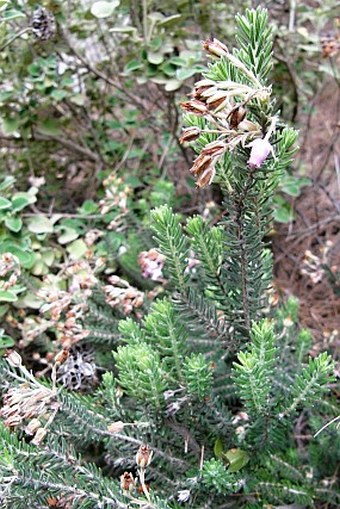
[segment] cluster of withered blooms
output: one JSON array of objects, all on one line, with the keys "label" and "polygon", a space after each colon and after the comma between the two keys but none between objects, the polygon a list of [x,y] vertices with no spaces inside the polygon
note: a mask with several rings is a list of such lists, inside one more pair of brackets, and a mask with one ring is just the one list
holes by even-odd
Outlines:
[{"label": "cluster of withered blooms", "polygon": [[252,169],[259,169],[270,153],[274,155],[272,146],[269,140],[275,128],[276,118],[268,119],[271,125],[265,136],[258,122],[251,121],[247,117],[247,104],[252,100],[268,101],[271,93],[271,87],[263,87],[251,70],[234,55],[230,53],[225,45],[216,39],[210,39],[203,42],[203,47],[210,56],[225,59],[232,65],[247,84],[229,80],[221,80],[203,79],[195,83],[190,100],[181,104],[183,110],[206,120],[206,128],[192,126],[185,128],[180,139],[180,143],[196,141],[202,133],[208,133],[216,135],[216,139],[210,143],[206,144],[194,161],[190,171],[196,178],[197,187],[205,187],[211,183],[215,175],[216,162],[228,151],[232,151],[240,144],[244,147],[252,147],[247,165]]},{"label": "cluster of withered blooms", "polygon": [[162,270],[164,266],[165,260],[165,256],[160,253],[155,249],[153,248],[148,251],[144,251],[140,253],[138,259],[138,263],[141,269],[142,275],[145,278],[160,282],[164,281]]},{"label": "cluster of withered blooms", "polygon": [[[41,301],[39,317],[26,317],[21,327],[23,335],[23,346],[48,329],[52,328],[56,331],[58,341],[65,347],[70,347],[85,338],[89,333],[83,326],[83,317],[87,310],[87,299],[91,296],[93,288],[98,282],[95,273],[101,266],[103,260],[97,260],[92,263],[88,260],[80,260],[82,261],[70,262],[62,269],[62,277],[58,278],[50,275],[45,277],[42,285],[36,293],[36,297]],[[68,290],[62,290],[60,287],[61,282],[66,282],[68,286]]]},{"label": "cluster of withered blooms", "polygon": [[32,444],[39,445],[47,434],[48,427],[54,418],[60,406],[56,398],[57,392],[54,385],[51,389],[39,383],[27,369],[23,366],[21,357],[16,351],[11,351],[7,357],[7,362],[13,367],[17,368],[20,372],[21,377],[15,377],[22,380],[21,384],[15,387],[11,387],[3,397],[3,405],[0,411],[0,417],[4,419],[5,426],[11,427],[15,427],[24,423],[26,425],[24,429],[27,435],[34,435]]},{"label": "cluster of withered blooms", "polygon": [[125,184],[123,179],[117,177],[114,172],[103,181],[103,185],[105,189],[105,197],[99,202],[100,212],[103,215],[113,211],[117,212],[116,217],[111,221],[107,227],[110,230],[119,230],[121,226],[121,220],[129,212],[128,203],[128,197],[132,192],[132,188]]},{"label": "cluster of withered blooms", "polygon": [[57,27],[55,18],[52,12],[41,6],[34,11],[31,21],[31,30],[34,36],[38,40],[43,41],[47,41],[55,35]]},{"label": "cluster of withered blooms", "polygon": [[116,308],[126,316],[143,305],[144,299],[144,294],[131,285],[125,280],[115,275],[109,277],[109,285],[104,286],[104,292],[106,296],[106,301],[111,307]]},{"label": "cluster of withered blooms", "polygon": [[[136,502],[140,506],[140,501],[132,496],[132,493],[137,489],[144,494],[147,500],[150,501],[149,488],[145,481],[145,469],[150,465],[153,455],[153,450],[152,452],[147,444],[142,444],[137,451],[135,460],[136,462],[138,478],[133,477],[133,475],[129,472],[124,472],[120,479],[121,488],[124,494],[128,496],[132,501]],[[139,477],[140,486],[140,490],[137,486],[138,479]],[[155,506],[148,506],[146,506],[152,508]]]},{"label": "cluster of withered blooms", "polygon": [[8,290],[17,284],[19,277],[21,273],[19,261],[13,254],[9,253],[5,253],[0,256],[0,290],[4,291]]},{"label": "cluster of withered blooms", "polygon": [[41,298],[44,302],[39,310],[45,317],[49,316],[45,323],[38,327],[36,331],[32,330],[30,332],[31,336],[38,332],[42,325],[46,329],[53,327],[56,331],[58,340],[64,347],[69,347],[74,344],[85,338],[89,332],[82,327],[82,319],[87,309],[87,305],[86,300],[77,303],[73,302],[74,294],[51,287],[42,287],[37,293],[38,298]]}]

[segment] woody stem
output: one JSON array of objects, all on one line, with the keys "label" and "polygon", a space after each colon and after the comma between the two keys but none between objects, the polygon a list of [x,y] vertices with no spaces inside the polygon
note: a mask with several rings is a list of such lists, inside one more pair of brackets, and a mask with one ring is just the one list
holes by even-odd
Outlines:
[{"label": "woody stem", "polygon": [[150,501],[150,497],[149,493],[145,484],[145,471],[144,467],[141,467],[139,471],[138,469],[138,473],[143,492],[148,501]]}]

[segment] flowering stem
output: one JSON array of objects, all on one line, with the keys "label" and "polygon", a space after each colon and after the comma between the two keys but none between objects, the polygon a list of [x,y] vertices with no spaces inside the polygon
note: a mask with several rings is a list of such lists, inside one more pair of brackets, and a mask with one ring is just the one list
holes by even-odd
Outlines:
[{"label": "flowering stem", "polygon": [[145,471],[144,467],[141,467],[138,471],[138,473],[143,492],[148,501],[150,501],[150,495],[145,484]]}]

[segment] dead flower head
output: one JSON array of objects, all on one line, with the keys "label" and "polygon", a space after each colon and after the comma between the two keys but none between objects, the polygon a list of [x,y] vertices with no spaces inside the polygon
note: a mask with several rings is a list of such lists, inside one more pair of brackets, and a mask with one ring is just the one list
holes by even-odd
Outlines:
[{"label": "dead flower head", "polygon": [[[200,136],[206,134],[216,139],[204,146],[204,137],[199,138],[200,152],[196,158],[190,171],[197,178],[197,186],[202,188],[211,184],[214,178],[217,158],[222,156],[226,151],[231,152],[238,146],[251,147],[251,151],[248,164],[251,169],[259,169],[270,153],[275,154],[269,141],[271,136],[274,132],[277,119],[274,115],[271,119],[271,127],[264,137],[263,127],[255,120],[247,119],[247,112],[252,115],[251,101],[258,100],[264,103],[270,101],[271,87],[264,87],[256,76],[251,68],[241,61],[237,55],[230,53],[225,45],[215,38],[211,38],[202,42],[204,50],[217,59],[221,58],[229,62],[237,71],[236,76],[227,79],[219,78],[213,79],[205,77],[195,83],[193,90],[189,95],[192,99],[181,104],[183,110],[200,118],[196,125],[185,128],[180,139],[181,143],[194,141]],[[238,73],[247,78],[247,84],[237,77]]]},{"label": "dead flower head", "polygon": [[17,387],[11,387],[3,397],[4,405],[0,410],[0,415],[4,420],[4,424],[9,427],[13,427],[22,424],[24,420],[35,419],[43,415],[45,415],[55,407],[55,392],[37,382],[33,384],[29,382],[25,382]]},{"label": "dead flower head", "polygon": [[222,43],[222,42],[215,38],[210,38],[203,41],[202,42],[202,46],[205,51],[212,56],[220,58],[221,57],[226,56],[229,52],[227,46]]},{"label": "dead flower head", "polygon": [[140,468],[144,468],[148,466],[151,462],[153,455],[153,451],[150,451],[149,446],[146,444],[142,444],[139,448],[136,455],[136,463]]},{"label": "dead flower head", "polygon": [[125,471],[123,475],[121,475],[120,480],[121,489],[124,491],[128,491],[128,492],[132,491],[135,487],[135,481],[131,473]]},{"label": "dead flower head", "polygon": [[144,299],[144,294],[135,288],[131,286],[128,282],[122,279],[117,276],[111,276],[108,281],[112,284],[104,286],[104,291],[106,295],[106,301],[111,307],[119,309],[124,315],[130,314],[133,310],[142,306]]},{"label": "dead flower head", "polygon": [[194,163],[190,171],[197,179],[196,183],[198,187],[203,188],[210,185],[215,175],[215,166],[218,157],[222,156],[226,150],[226,145],[222,142],[214,141],[214,142],[207,144],[196,159],[195,158]]},{"label": "dead flower head", "polygon": [[201,130],[199,127],[194,126],[183,129],[181,137],[179,139],[180,143],[189,142],[196,140],[200,135],[201,134]]},{"label": "dead flower head", "polygon": [[141,252],[138,258],[138,263],[141,269],[143,277],[150,279],[153,281],[163,281],[163,275],[162,270],[164,266],[165,260],[165,256],[158,252],[156,249],[153,248],[148,251]]}]

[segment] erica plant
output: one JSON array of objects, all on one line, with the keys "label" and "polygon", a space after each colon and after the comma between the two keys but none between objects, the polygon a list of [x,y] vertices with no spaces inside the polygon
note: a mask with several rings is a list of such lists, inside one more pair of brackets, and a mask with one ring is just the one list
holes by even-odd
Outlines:
[{"label": "erica plant", "polygon": [[[207,72],[195,85],[190,100],[181,105],[186,112],[182,143],[191,143],[198,154],[190,170],[200,188],[218,184],[223,195],[224,212],[219,223],[213,225],[199,215],[184,221],[165,204],[151,213],[151,225],[158,248],[140,254],[139,262],[144,276],[167,285],[154,292],[151,305],[139,290],[113,275],[108,283],[96,278],[96,291],[90,291],[82,321],[87,334],[77,341],[95,342],[107,364],[99,373],[100,384],[96,391],[80,395],[66,382],[68,362],[74,370],[82,351],[57,355],[50,380],[37,381],[16,353],[0,363],[3,397],[0,443],[4,453],[0,458],[0,500],[12,509],[31,507],[178,509],[182,507],[205,509],[285,507],[335,507],[339,500],[335,487],[338,457],[335,426],[329,425],[314,438],[326,420],[336,422],[336,405],[329,394],[335,366],[327,352],[310,359],[311,335],[297,326],[298,304],[293,297],[280,307],[271,310],[272,256],[266,239],[272,225],[272,197],[283,171],[291,162],[298,133],[279,119],[269,79],[272,62],[272,37],[265,10],[258,8],[237,16],[236,49],[229,48],[214,38],[202,43],[211,61]],[[86,374],[93,358],[86,360]],[[93,331],[101,324],[101,336]]]}]

